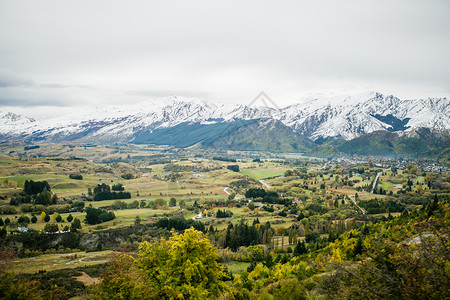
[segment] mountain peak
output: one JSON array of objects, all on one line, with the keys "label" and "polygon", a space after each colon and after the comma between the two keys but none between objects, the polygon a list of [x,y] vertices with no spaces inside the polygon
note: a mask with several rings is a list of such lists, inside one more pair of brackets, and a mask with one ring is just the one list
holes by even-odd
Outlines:
[{"label": "mountain peak", "polygon": [[240,120],[252,120],[259,119],[278,120],[298,134],[314,139],[332,137],[339,137],[350,139],[372,132],[381,130],[394,131],[405,131],[421,127],[450,130],[450,104],[446,98],[433,98],[414,100],[402,100],[392,95],[386,96],[374,91],[351,96],[338,96],[330,98],[322,98],[289,106],[281,109],[275,109],[268,107],[258,107],[235,104],[218,103],[198,98],[174,96],[161,98],[153,98],[137,104],[126,106],[108,106],[76,112],[69,116],[59,117],[42,121],[38,121],[12,113],[0,114],[0,134],[14,135],[19,139],[24,137],[29,138],[55,140],[77,139],[90,140],[98,142],[111,140],[129,142],[140,131],[151,131],[161,128],[170,128],[182,123],[214,124],[223,122],[230,123]]}]

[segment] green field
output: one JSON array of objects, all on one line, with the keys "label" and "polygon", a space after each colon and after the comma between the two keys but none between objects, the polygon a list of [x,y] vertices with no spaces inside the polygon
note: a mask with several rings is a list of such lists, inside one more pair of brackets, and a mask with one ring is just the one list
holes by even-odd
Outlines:
[{"label": "green field", "polygon": [[258,180],[274,177],[281,176],[284,174],[287,169],[288,168],[274,168],[272,169],[259,168],[255,169],[245,169],[240,172],[240,173],[245,175],[253,179]]}]

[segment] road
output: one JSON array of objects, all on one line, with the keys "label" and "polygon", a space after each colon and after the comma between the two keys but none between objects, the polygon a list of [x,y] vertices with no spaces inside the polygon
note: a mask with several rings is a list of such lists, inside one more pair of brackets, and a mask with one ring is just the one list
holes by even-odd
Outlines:
[{"label": "road", "polygon": [[270,186],[262,180],[259,180],[260,183],[264,185],[262,186],[264,186],[268,189],[270,190],[272,187]]},{"label": "road", "polygon": [[[226,187],[222,190],[228,195],[230,195],[232,193],[234,192],[230,192],[227,190],[232,190],[232,188],[228,187]],[[232,200],[238,200],[243,199],[243,197],[239,197],[235,196],[236,197]]]},{"label": "road", "polygon": [[366,213],[365,210],[358,205],[355,200],[355,196],[353,195],[348,195],[348,196],[356,207],[357,207],[361,210],[362,214],[365,214]]},{"label": "road", "polygon": [[378,174],[377,172],[377,175],[373,183],[372,190],[371,188],[370,194],[373,194],[374,190],[376,187],[379,177],[382,173],[383,172],[379,172]]},{"label": "road", "polygon": [[229,195],[231,194],[232,193],[227,190],[232,188],[226,187],[222,190],[228,195]]}]

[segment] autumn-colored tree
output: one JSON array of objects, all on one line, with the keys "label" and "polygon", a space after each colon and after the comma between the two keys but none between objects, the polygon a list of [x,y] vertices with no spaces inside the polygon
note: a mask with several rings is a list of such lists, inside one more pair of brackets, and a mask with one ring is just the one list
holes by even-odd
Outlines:
[{"label": "autumn-colored tree", "polygon": [[184,234],[177,234],[173,231],[173,236],[168,240],[162,239],[156,243],[144,242],[140,244],[138,259],[133,259],[125,255],[115,259],[104,276],[96,295],[98,299],[104,298],[129,299],[214,299],[229,288],[221,281],[225,276],[223,268],[217,261],[218,257],[217,251],[203,233],[192,228],[185,230]]}]

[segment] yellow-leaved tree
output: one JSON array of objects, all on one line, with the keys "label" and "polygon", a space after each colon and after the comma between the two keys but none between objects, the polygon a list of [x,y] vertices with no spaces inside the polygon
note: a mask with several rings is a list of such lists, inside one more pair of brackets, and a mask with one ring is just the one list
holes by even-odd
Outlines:
[{"label": "yellow-leaved tree", "polygon": [[[111,268],[116,268],[121,270],[110,270],[105,273],[109,276],[104,276],[97,293],[99,298],[106,297],[110,299],[214,299],[228,289],[222,280],[225,275],[223,267],[217,261],[218,255],[216,250],[202,233],[191,228],[180,234],[173,232],[173,236],[167,240],[163,238],[157,243],[144,242],[140,244],[138,257],[130,264],[130,259],[121,258],[122,263],[126,262],[127,268],[120,268],[120,263],[113,263]],[[124,274],[124,269],[130,271]],[[134,278],[140,280],[128,280]]]}]

